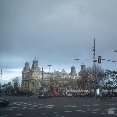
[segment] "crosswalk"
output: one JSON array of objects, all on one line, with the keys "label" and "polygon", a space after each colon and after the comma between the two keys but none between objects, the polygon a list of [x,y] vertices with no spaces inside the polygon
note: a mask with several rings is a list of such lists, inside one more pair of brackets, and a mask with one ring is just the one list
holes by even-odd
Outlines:
[{"label": "crosswalk", "polygon": [[[67,113],[72,113],[77,112],[75,113],[79,112],[86,113],[88,112],[93,114],[97,114],[97,113],[101,115],[112,115],[117,116],[117,110],[116,106],[117,108],[116,104],[117,106],[116,102],[115,104],[106,104],[105,102],[104,106],[105,104],[104,108],[101,108],[100,104],[93,102],[95,103],[89,104],[84,104],[79,107],[79,105],[75,104],[77,105],[65,105],[62,107],[61,105],[61,108],[63,108],[63,112],[61,113],[64,113],[61,115],[59,111],[60,110],[54,111],[53,110],[53,114],[55,114],[55,116],[64,117],[66,116],[64,114]],[[39,103],[29,102],[25,103],[27,102],[14,102],[12,103],[8,106],[9,107],[3,108],[1,109],[0,112],[5,111],[23,110],[28,110],[43,109],[52,109],[56,110],[57,106],[56,105],[48,104]],[[21,116],[24,114],[17,112],[19,111],[14,111],[18,113],[15,113],[15,116]],[[49,111],[44,112],[42,111],[41,110],[41,115],[47,115]],[[4,115],[0,115],[0,117],[7,117],[10,115],[5,114]]]}]

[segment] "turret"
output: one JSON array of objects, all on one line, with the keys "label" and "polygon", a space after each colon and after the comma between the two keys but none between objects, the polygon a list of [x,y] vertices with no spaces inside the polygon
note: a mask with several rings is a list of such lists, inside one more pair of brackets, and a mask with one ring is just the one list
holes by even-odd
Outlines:
[{"label": "turret", "polygon": [[33,59],[32,68],[30,69],[34,70],[39,69],[38,64],[38,60],[35,59],[34,61]]},{"label": "turret", "polygon": [[25,63],[25,68],[24,66],[23,71],[29,71],[30,70],[30,66],[28,62]]}]

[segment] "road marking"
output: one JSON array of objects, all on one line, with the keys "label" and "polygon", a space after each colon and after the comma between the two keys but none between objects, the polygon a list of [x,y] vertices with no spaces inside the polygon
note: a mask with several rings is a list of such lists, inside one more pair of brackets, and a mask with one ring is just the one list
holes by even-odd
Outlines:
[{"label": "road marking", "polygon": [[101,109],[96,108],[98,109],[91,110],[94,111],[99,111]]},{"label": "road marking", "polygon": [[88,107],[92,105],[83,105],[81,106],[85,106]]},{"label": "road marking", "polygon": [[110,111],[109,109],[108,114],[110,114],[114,115],[115,112],[111,110]]},{"label": "road marking", "polygon": [[46,108],[52,108],[56,105],[45,105],[47,106],[43,106]]},{"label": "road marking", "polygon": [[48,114],[46,113],[40,113],[44,115],[44,114]]},{"label": "road marking", "polygon": [[84,110],[83,110],[76,110],[74,111],[85,112]]},{"label": "road marking", "polygon": [[56,105],[45,105],[47,106],[54,107]]},{"label": "road marking", "polygon": [[52,108],[54,107],[45,106],[45,108]]},{"label": "road marking", "polygon": [[16,114],[16,116],[21,116],[23,114]]},{"label": "road marking", "polygon": [[27,105],[31,105],[33,104],[29,104]]},{"label": "road marking", "polygon": [[28,107],[24,107],[21,109],[26,109]]},{"label": "road marking", "polygon": [[68,105],[63,107],[71,107],[76,108],[78,106],[74,105]]},{"label": "road marking", "polygon": [[45,105],[43,104],[38,104],[41,105]]},{"label": "road marking", "polygon": [[31,107],[37,107],[39,105],[34,105]]},{"label": "road marking", "polygon": [[14,109],[17,108],[19,107],[17,107],[10,107]]},{"label": "road marking", "polygon": [[2,115],[4,116],[0,116],[1,117],[7,117],[9,115]]},{"label": "road marking", "polygon": [[33,108],[27,108],[30,109],[35,109]]},{"label": "road marking", "polygon": [[93,104],[93,106],[98,106],[98,104]]},{"label": "road marking", "polygon": [[58,112],[53,112],[56,114]]},{"label": "road marking", "polygon": [[94,113],[98,113],[96,112],[91,112]]},{"label": "road marking", "polygon": [[105,110],[113,111],[117,109],[117,108],[110,108],[108,109]]},{"label": "road marking", "polygon": [[67,113],[73,112],[71,111],[63,111]]},{"label": "road marking", "polygon": [[14,110],[11,108],[7,109],[10,110]]},{"label": "road marking", "polygon": [[106,113],[99,113],[103,115]]}]

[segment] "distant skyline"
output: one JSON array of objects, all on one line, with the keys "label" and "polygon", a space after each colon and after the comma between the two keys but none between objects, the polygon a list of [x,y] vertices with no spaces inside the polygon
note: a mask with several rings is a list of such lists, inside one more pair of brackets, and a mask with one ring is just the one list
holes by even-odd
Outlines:
[{"label": "distant skyline", "polygon": [[[113,60],[117,61],[117,53],[113,52],[117,49],[117,9],[116,4],[117,6],[117,0],[100,0],[102,1],[96,0],[45,0],[47,1],[39,0],[0,0],[0,69],[3,69],[3,73],[5,74],[4,79],[10,79],[15,76],[18,77],[14,74],[17,70],[17,75],[21,75],[21,71],[23,68],[26,61],[32,63],[32,60],[36,57],[39,62],[39,68],[44,67],[45,70],[49,69],[47,65],[52,64],[51,71],[64,69],[69,72],[71,66],[73,65],[77,68],[77,72],[80,68],[80,66],[83,62],[87,67],[92,66],[93,54],[92,50],[93,48],[93,43],[94,37],[96,40],[96,57],[101,56],[106,59]],[[100,64],[104,69],[117,70],[117,62],[115,63],[104,61]],[[74,61],[75,57],[79,59],[79,61]],[[11,72],[10,69],[14,69],[14,72]]]}]

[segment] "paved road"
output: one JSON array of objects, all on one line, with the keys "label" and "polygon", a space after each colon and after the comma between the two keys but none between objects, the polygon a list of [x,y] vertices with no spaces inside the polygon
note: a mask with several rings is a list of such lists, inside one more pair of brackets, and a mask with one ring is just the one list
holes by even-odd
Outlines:
[{"label": "paved road", "polygon": [[10,102],[9,106],[5,107],[0,107],[0,117],[116,117],[117,115],[117,98],[113,98],[110,102],[110,100],[102,102],[99,101],[94,98],[78,97],[57,97],[45,99],[36,99],[38,98],[34,96],[32,97],[6,97],[8,98]]}]

